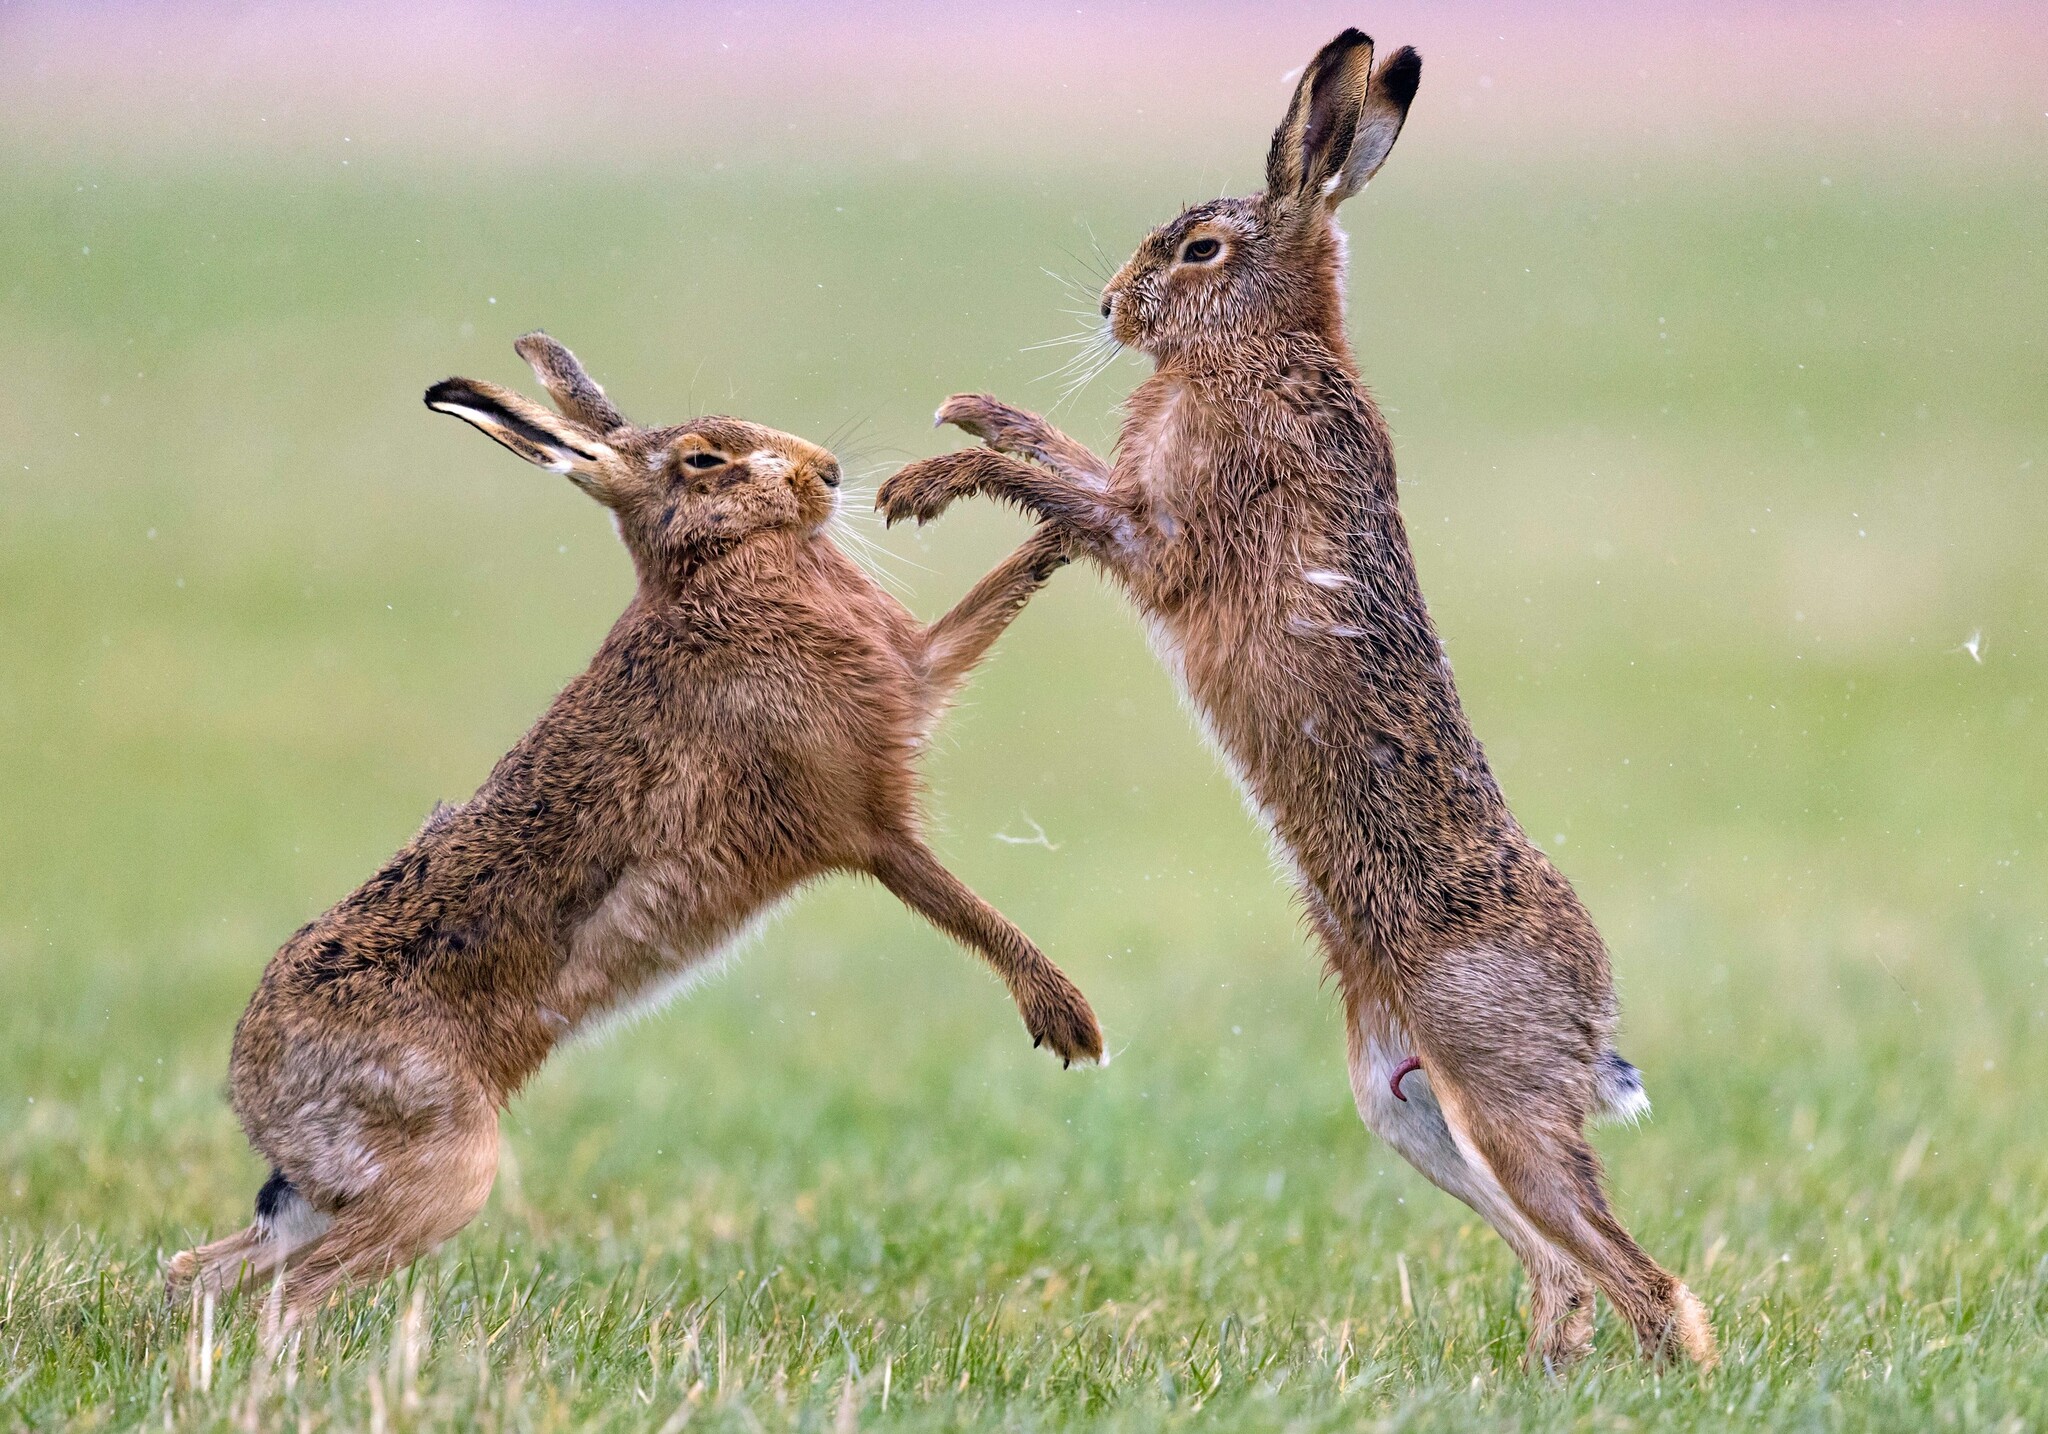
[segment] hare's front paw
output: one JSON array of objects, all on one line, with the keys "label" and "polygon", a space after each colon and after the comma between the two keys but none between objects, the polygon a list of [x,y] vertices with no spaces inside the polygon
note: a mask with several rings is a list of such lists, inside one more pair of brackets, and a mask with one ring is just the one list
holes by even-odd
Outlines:
[{"label": "hare's front paw", "polygon": [[928,522],[940,515],[956,499],[970,494],[974,490],[973,471],[981,455],[970,450],[911,463],[883,482],[876,496],[876,506],[890,526],[903,521]]},{"label": "hare's front paw", "polygon": [[1047,1046],[1068,1066],[1078,1063],[1086,1065],[1105,1064],[1103,1034],[1090,1005],[1077,987],[1062,979],[1059,984],[1036,994],[1022,1012],[1035,1046]]},{"label": "hare's front paw", "polygon": [[1013,453],[1042,447],[1050,429],[1043,419],[984,394],[955,394],[937,410],[936,423],[953,425],[988,444],[997,451]]}]

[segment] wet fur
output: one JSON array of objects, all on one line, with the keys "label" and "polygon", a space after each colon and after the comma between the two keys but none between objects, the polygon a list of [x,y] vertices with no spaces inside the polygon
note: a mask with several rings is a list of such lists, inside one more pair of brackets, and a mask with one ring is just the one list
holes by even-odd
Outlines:
[{"label": "wet fur", "polygon": [[[172,1261],[173,1294],[199,1279],[220,1290],[285,1265],[284,1318],[303,1319],[340,1284],[383,1276],[460,1229],[485,1201],[496,1169],[498,1112],[560,1042],[701,971],[760,916],[802,885],[836,871],[867,874],[987,960],[1008,985],[1032,1036],[1068,1062],[1100,1060],[1102,1035],[1083,995],[1030,941],[947,872],[922,840],[915,758],[958,683],[1067,554],[1060,534],[1037,533],[934,625],[922,626],[825,535],[839,473],[831,455],[799,439],[728,418],[650,430],[627,426],[565,348],[535,334],[519,345],[556,397],[562,417],[493,384],[451,379],[429,391],[429,406],[465,418],[524,458],[567,475],[612,510],[639,575],[638,591],[593,658],[467,802],[438,806],[414,838],[361,887],[293,935],[272,959],[234,1035],[231,1101],[252,1143],[274,1166],[249,1229]],[[685,461],[699,452],[731,458],[708,472]]]},{"label": "wet fur", "polygon": [[[1638,1247],[1611,1210],[1584,1126],[1594,1113],[1637,1114],[1646,1104],[1633,1068],[1612,1051],[1617,1011],[1605,947],[1573,889],[1513,818],[1461,707],[1446,654],[1427,613],[1399,507],[1389,431],[1359,378],[1342,319],[1343,242],[1333,211],[1383,163],[1416,91],[1421,61],[1405,49],[1374,71],[1372,41],[1348,30],[1312,61],[1272,142],[1265,193],[1196,205],[1149,235],[1104,291],[1103,314],[1118,340],[1151,356],[1156,370],[1130,397],[1113,465],[1031,416],[983,395],[956,395],[938,413],[987,445],[915,464],[889,479],[878,499],[891,521],[930,519],[963,495],[992,495],[1066,531],[1138,604],[1158,650],[1296,870],[1307,915],[1347,1004],[1354,1089],[1362,1118],[1432,1180],[1482,1213],[1525,1261],[1533,1290],[1531,1357],[1557,1370],[1588,1348],[1595,1282],[1630,1322],[1646,1354],[1714,1362],[1713,1336],[1700,1302]],[[1423,1063],[1397,1101],[1388,1082],[1411,1054]]]}]

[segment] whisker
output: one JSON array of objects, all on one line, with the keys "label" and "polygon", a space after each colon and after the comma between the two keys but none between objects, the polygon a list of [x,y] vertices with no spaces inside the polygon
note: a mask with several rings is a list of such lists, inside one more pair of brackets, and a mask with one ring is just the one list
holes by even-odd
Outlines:
[{"label": "whisker", "polygon": [[1031,352],[1072,345],[1090,343],[1098,336],[1092,331],[1084,331],[1021,346],[1020,352]]},{"label": "whisker", "polygon": [[1082,392],[1113,363],[1123,350],[1123,346],[1104,330],[1105,345],[1101,348],[1089,351],[1092,356],[1099,355],[1092,364],[1081,371],[1067,383],[1056,401],[1047,411],[1049,417]]},{"label": "whisker", "polygon": [[861,529],[860,523],[878,518],[869,510],[872,505],[872,493],[848,488],[845,499],[828,525],[831,535],[855,562],[887,589],[904,598],[911,596],[911,584],[891,568],[891,563],[903,563],[927,572],[931,570],[886,547]]},{"label": "whisker", "polygon": [[1099,346],[1092,345],[1078,351],[1055,369],[1039,376],[1035,382],[1056,382],[1064,385],[1077,376],[1086,374],[1098,367],[1104,353]]},{"label": "whisker", "polygon": [[822,442],[821,446],[841,457],[843,464],[846,460],[846,456],[838,452],[842,444],[852,443],[859,435],[861,430],[867,427],[871,421],[870,416],[855,416],[839,422]]},{"label": "whisker", "polygon": [[[1090,245],[1101,264],[1113,275],[1117,266],[1103,250],[1090,225],[1084,217],[1078,221],[1088,238]],[[1107,277],[1103,282],[1107,285]]]},{"label": "whisker", "polygon": [[1100,271],[1095,261],[1075,254],[1072,250],[1062,246],[1060,252],[1075,264],[1079,266],[1097,281],[1098,287],[1107,283],[1108,275]]},{"label": "whisker", "polygon": [[1057,376],[1063,376],[1092,362],[1099,352],[1100,344],[1099,336],[1091,336],[1085,344],[1079,346],[1048,374],[1041,375],[1039,381]]},{"label": "whisker", "polygon": [[1078,283],[1048,268],[1041,267],[1041,271],[1061,286],[1070,300],[1078,304],[1089,304],[1097,301],[1099,294],[1099,287],[1092,292]]}]

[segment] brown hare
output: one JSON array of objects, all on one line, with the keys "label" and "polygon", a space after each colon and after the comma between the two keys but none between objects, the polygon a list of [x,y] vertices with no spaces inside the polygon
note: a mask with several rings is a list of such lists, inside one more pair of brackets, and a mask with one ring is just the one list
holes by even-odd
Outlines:
[{"label": "brown hare", "polygon": [[464,419],[528,461],[560,473],[609,509],[637,570],[637,592],[594,658],[466,803],[438,806],[417,835],[365,885],[294,935],[272,959],[234,1035],[231,1100],[249,1139],[274,1167],[248,1229],[171,1261],[173,1294],[200,1280],[216,1290],[284,1268],[281,1309],[288,1323],[315,1311],[339,1284],[383,1277],[460,1230],[481,1208],[496,1174],[499,1111],[561,1040],[623,1008],[676,988],[784,896],[830,871],[867,873],[949,935],[979,952],[1007,984],[1033,1038],[1070,1063],[1099,1061],[1103,1039],[1085,997],[1026,937],[952,875],[921,839],[916,756],[950,696],[1027,600],[1067,558],[1064,534],[1041,530],[929,628],[921,625],[825,535],[841,474],[832,454],[795,437],[723,416],[658,429],[629,425],[565,347],[534,333],[516,345],[552,394],[561,416],[493,383],[451,378],[426,391],[427,406]]},{"label": "brown hare", "polygon": [[1196,205],[1151,233],[1103,291],[1101,310],[1116,340],[1148,354],[1156,369],[1130,397],[1113,465],[1033,416],[984,396],[956,395],[938,413],[987,445],[911,465],[885,483],[878,501],[891,520],[929,520],[963,495],[990,494],[1058,527],[1126,589],[1147,619],[1156,645],[1296,869],[1308,915],[1347,1005],[1352,1086],[1363,1120],[1438,1185],[1482,1213],[1527,1264],[1533,1297],[1531,1355],[1555,1371],[1589,1347],[1595,1282],[1626,1318],[1647,1355],[1716,1359],[1703,1304],[1638,1246],[1610,1208],[1584,1124],[1596,1113],[1632,1116],[1647,1106],[1637,1072],[1612,1047],[1617,1012],[1605,948],[1571,887],[1516,824],[1471,731],[1424,603],[1400,513],[1389,432],[1360,380],[1343,324],[1344,243],[1334,213],[1387,159],[1419,83],[1420,57],[1404,47],[1374,72],[1372,40],[1347,29],[1307,65],[1270,147],[1264,193]]}]

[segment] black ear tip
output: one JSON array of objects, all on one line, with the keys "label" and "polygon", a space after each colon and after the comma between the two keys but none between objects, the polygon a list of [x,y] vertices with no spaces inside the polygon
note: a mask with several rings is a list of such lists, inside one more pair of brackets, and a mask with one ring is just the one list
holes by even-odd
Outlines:
[{"label": "black ear tip", "polygon": [[1412,100],[1419,86],[1421,70],[1421,55],[1411,47],[1404,47],[1387,61],[1381,72],[1381,81],[1387,93],[1405,110]]},{"label": "black ear tip", "polygon": [[425,391],[423,401],[429,408],[438,410],[442,404],[461,401],[467,399],[474,400],[467,380],[451,377],[435,383]]},{"label": "black ear tip", "polygon": [[1354,27],[1344,30],[1321,49],[1312,63],[1312,68],[1325,68],[1335,63],[1360,46],[1370,51],[1373,43],[1370,36]]}]

